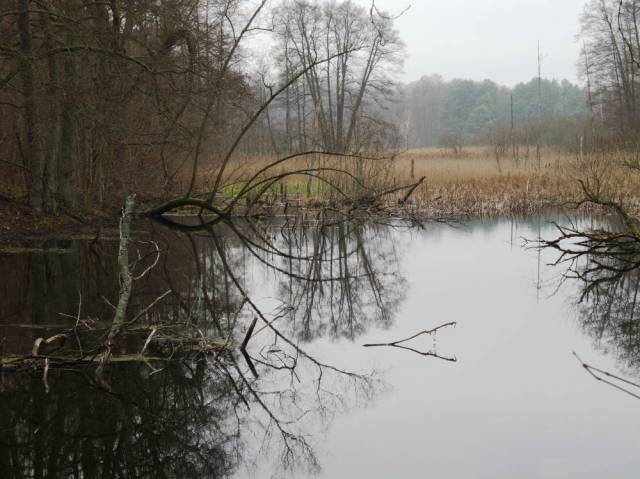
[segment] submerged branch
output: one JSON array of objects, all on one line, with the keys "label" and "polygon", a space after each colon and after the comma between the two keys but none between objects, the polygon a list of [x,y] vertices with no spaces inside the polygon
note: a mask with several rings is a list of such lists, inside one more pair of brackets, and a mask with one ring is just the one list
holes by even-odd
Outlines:
[{"label": "submerged branch", "polygon": [[[585,363],[574,351],[573,353],[574,357],[579,361],[582,366],[593,378],[629,395],[637,399],[640,399],[640,384],[631,381]],[[613,382],[614,380],[625,384],[633,388],[637,388],[639,392],[634,392],[620,385]],[[605,379],[603,376],[610,379]]]}]

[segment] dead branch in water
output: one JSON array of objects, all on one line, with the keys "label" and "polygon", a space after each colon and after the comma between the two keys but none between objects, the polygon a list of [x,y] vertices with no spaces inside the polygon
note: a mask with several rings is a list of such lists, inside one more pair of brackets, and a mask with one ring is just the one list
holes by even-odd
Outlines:
[{"label": "dead branch in water", "polygon": [[241,344],[240,348],[240,352],[241,352],[254,377],[258,378],[258,374],[256,369],[251,358],[246,349],[248,343],[252,336],[258,319],[255,315]]},{"label": "dead branch in water", "polygon": [[254,317],[248,329],[244,339],[242,342],[240,347],[241,351],[246,351],[246,347],[252,335],[256,325],[257,321],[257,317]]},{"label": "dead branch in water", "polygon": [[615,212],[624,225],[628,232],[633,235],[636,239],[640,238],[640,232],[638,228],[638,223],[637,219],[632,217],[626,209],[618,202],[603,198],[598,184],[594,189],[589,184],[582,180],[578,180],[585,198],[578,203],[578,207],[585,203],[589,203],[603,207],[611,211]]},{"label": "dead branch in water", "polygon": [[454,327],[458,324],[455,322],[448,322],[430,330],[425,330],[417,333],[407,338],[387,343],[380,343],[364,344],[363,347],[393,347],[407,350],[423,356],[435,357],[446,361],[457,362],[457,357],[447,357],[438,355],[435,350],[427,351],[421,351],[417,349],[402,345],[402,344],[412,340],[423,335],[429,335],[435,337],[435,334],[440,330],[447,327]]},{"label": "dead branch in water", "polygon": [[402,185],[382,192],[376,195],[374,198],[379,198],[393,194],[405,190],[409,190],[399,202],[400,204],[404,204],[415,190],[419,186],[423,183],[426,177],[422,176],[418,182],[412,184],[406,185]]},{"label": "dead branch in water", "polygon": [[423,183],[426,178],[426,177],[423,176],[418,182],[411,186],[403,198],[400,202],[401,204],[405,204],[416,189]]},{"label": "dead branch in water", "polygon": [[[574,357],[579,361],[582,366],[593,378],[629,395],[637,399],[640,399],[640,384],[634,382],[585,363],[574,351],[573,353]],[[613,382],[614,380],[628,385],[633,388],[637,388],[639,392],[636,393],[620,385]],[[602,378],[599,374],[604,376],[609,379]]]}]

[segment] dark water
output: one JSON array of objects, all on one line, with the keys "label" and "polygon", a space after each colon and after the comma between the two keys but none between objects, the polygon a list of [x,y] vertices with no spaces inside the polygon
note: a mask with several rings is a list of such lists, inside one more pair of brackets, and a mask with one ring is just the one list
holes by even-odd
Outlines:
[{"label": "dark water", "polygon": [[[541,218],[527,221],[472,222],[461,226],[427,225],[424,229],[350,223],[314,228],[243,225],[186,233],[148,224],[141,239],[157,241],[163,255],[150,275],[137,283],[128,314],[132,317],[169,290],[170,294],[136,322],[154,325],[178,323],[191,334],[214,334],[240,342],[258,307],[272,327],[260,320],[248,347],[249,361],[239,353],[206,356],[205,360],[113,363],[99,382],[91,371],[69,367],[49,371],[47,392],[40,372],[6,370],[0,373],[0,477],[224,477],[509,478],[636,478],[640,472],[640,401],[591,377],[571,353],[575,351],[586,363],[639,382],[640,350],[635,303],[640,274],[631,270],[592,289],[596,276],[562,281],[569,265],[547,266],[559,256],[556,251],[523,248],[521,238],[552,237],[556,231]],[[118,243],[107,238],[97,242],[53,242],[26,254],[0,255],[0,313],[3,356],[31,351],[35,338],[50,335],[79,316],[97,331],[102,318],[109,318],[118,290],[115,257]],[[428,355],[394,347],[362,347],[366,343],[388,343],[449,322],[458,323],[405,344]],[[120,349],[139,352],[145,338],[130,335]],[[139,243],[141,264],[148,264],[152,245]],[[589,267],[589,262],[578,262],[571,277]]]}]

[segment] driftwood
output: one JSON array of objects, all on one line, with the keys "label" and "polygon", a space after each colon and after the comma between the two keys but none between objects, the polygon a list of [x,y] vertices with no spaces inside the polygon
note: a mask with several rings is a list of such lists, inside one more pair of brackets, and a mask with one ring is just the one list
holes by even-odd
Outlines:
[{"label": "driftwood", "polygon": [[[184,336],[181,332],[183,325],[179,324],[149,327],[131,328],[124,326],[111,345],[105,347],[100,338],[108,335],[109,329],[102,329],[86,324],[82,324],[76,327],[62,331],[48,338],[38,337],[27,354],[8,354],[0,355],[0,369],[14,370],[24,368],[39,370],[57,369],[62,367],[69,368],[83,368],[97,364],[99,373],[108,363],[121,362],[143,362],[149,364],[150,361],[165,363],[175,361],[190,360],[204,355],[229,351],[229,344],[219,339]],[[129,346],[124,353],[121,346],[134,343],[142,345],[137,352]],[[151,343],[154,345],[153,351],[149,351]],[[117,349],[119,354],[111,353]]]}]

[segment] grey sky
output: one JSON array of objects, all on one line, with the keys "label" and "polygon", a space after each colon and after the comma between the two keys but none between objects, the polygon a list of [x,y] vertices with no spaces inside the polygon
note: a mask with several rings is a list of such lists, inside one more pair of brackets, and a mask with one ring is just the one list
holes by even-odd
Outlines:
[{"label": "grey sky", "polygon": [[[537,75],[537,41],[540,40],[542,56],[542,75],[546,77],[577,81],[576,67],[580,49],[575,37],[579,30],[579,18],[587,0],[375,0],[378,8],[397,14],[407,6],[412,6],[396,23],[407,46],[408,55],[401,80],[413,81],[427,74],[440,73],[445,79],[468,78],[476,80],[491,79],[501,84],[509,85],[528,80]],[[359,4],[370,6],[371,0],[354,0]]]}]

